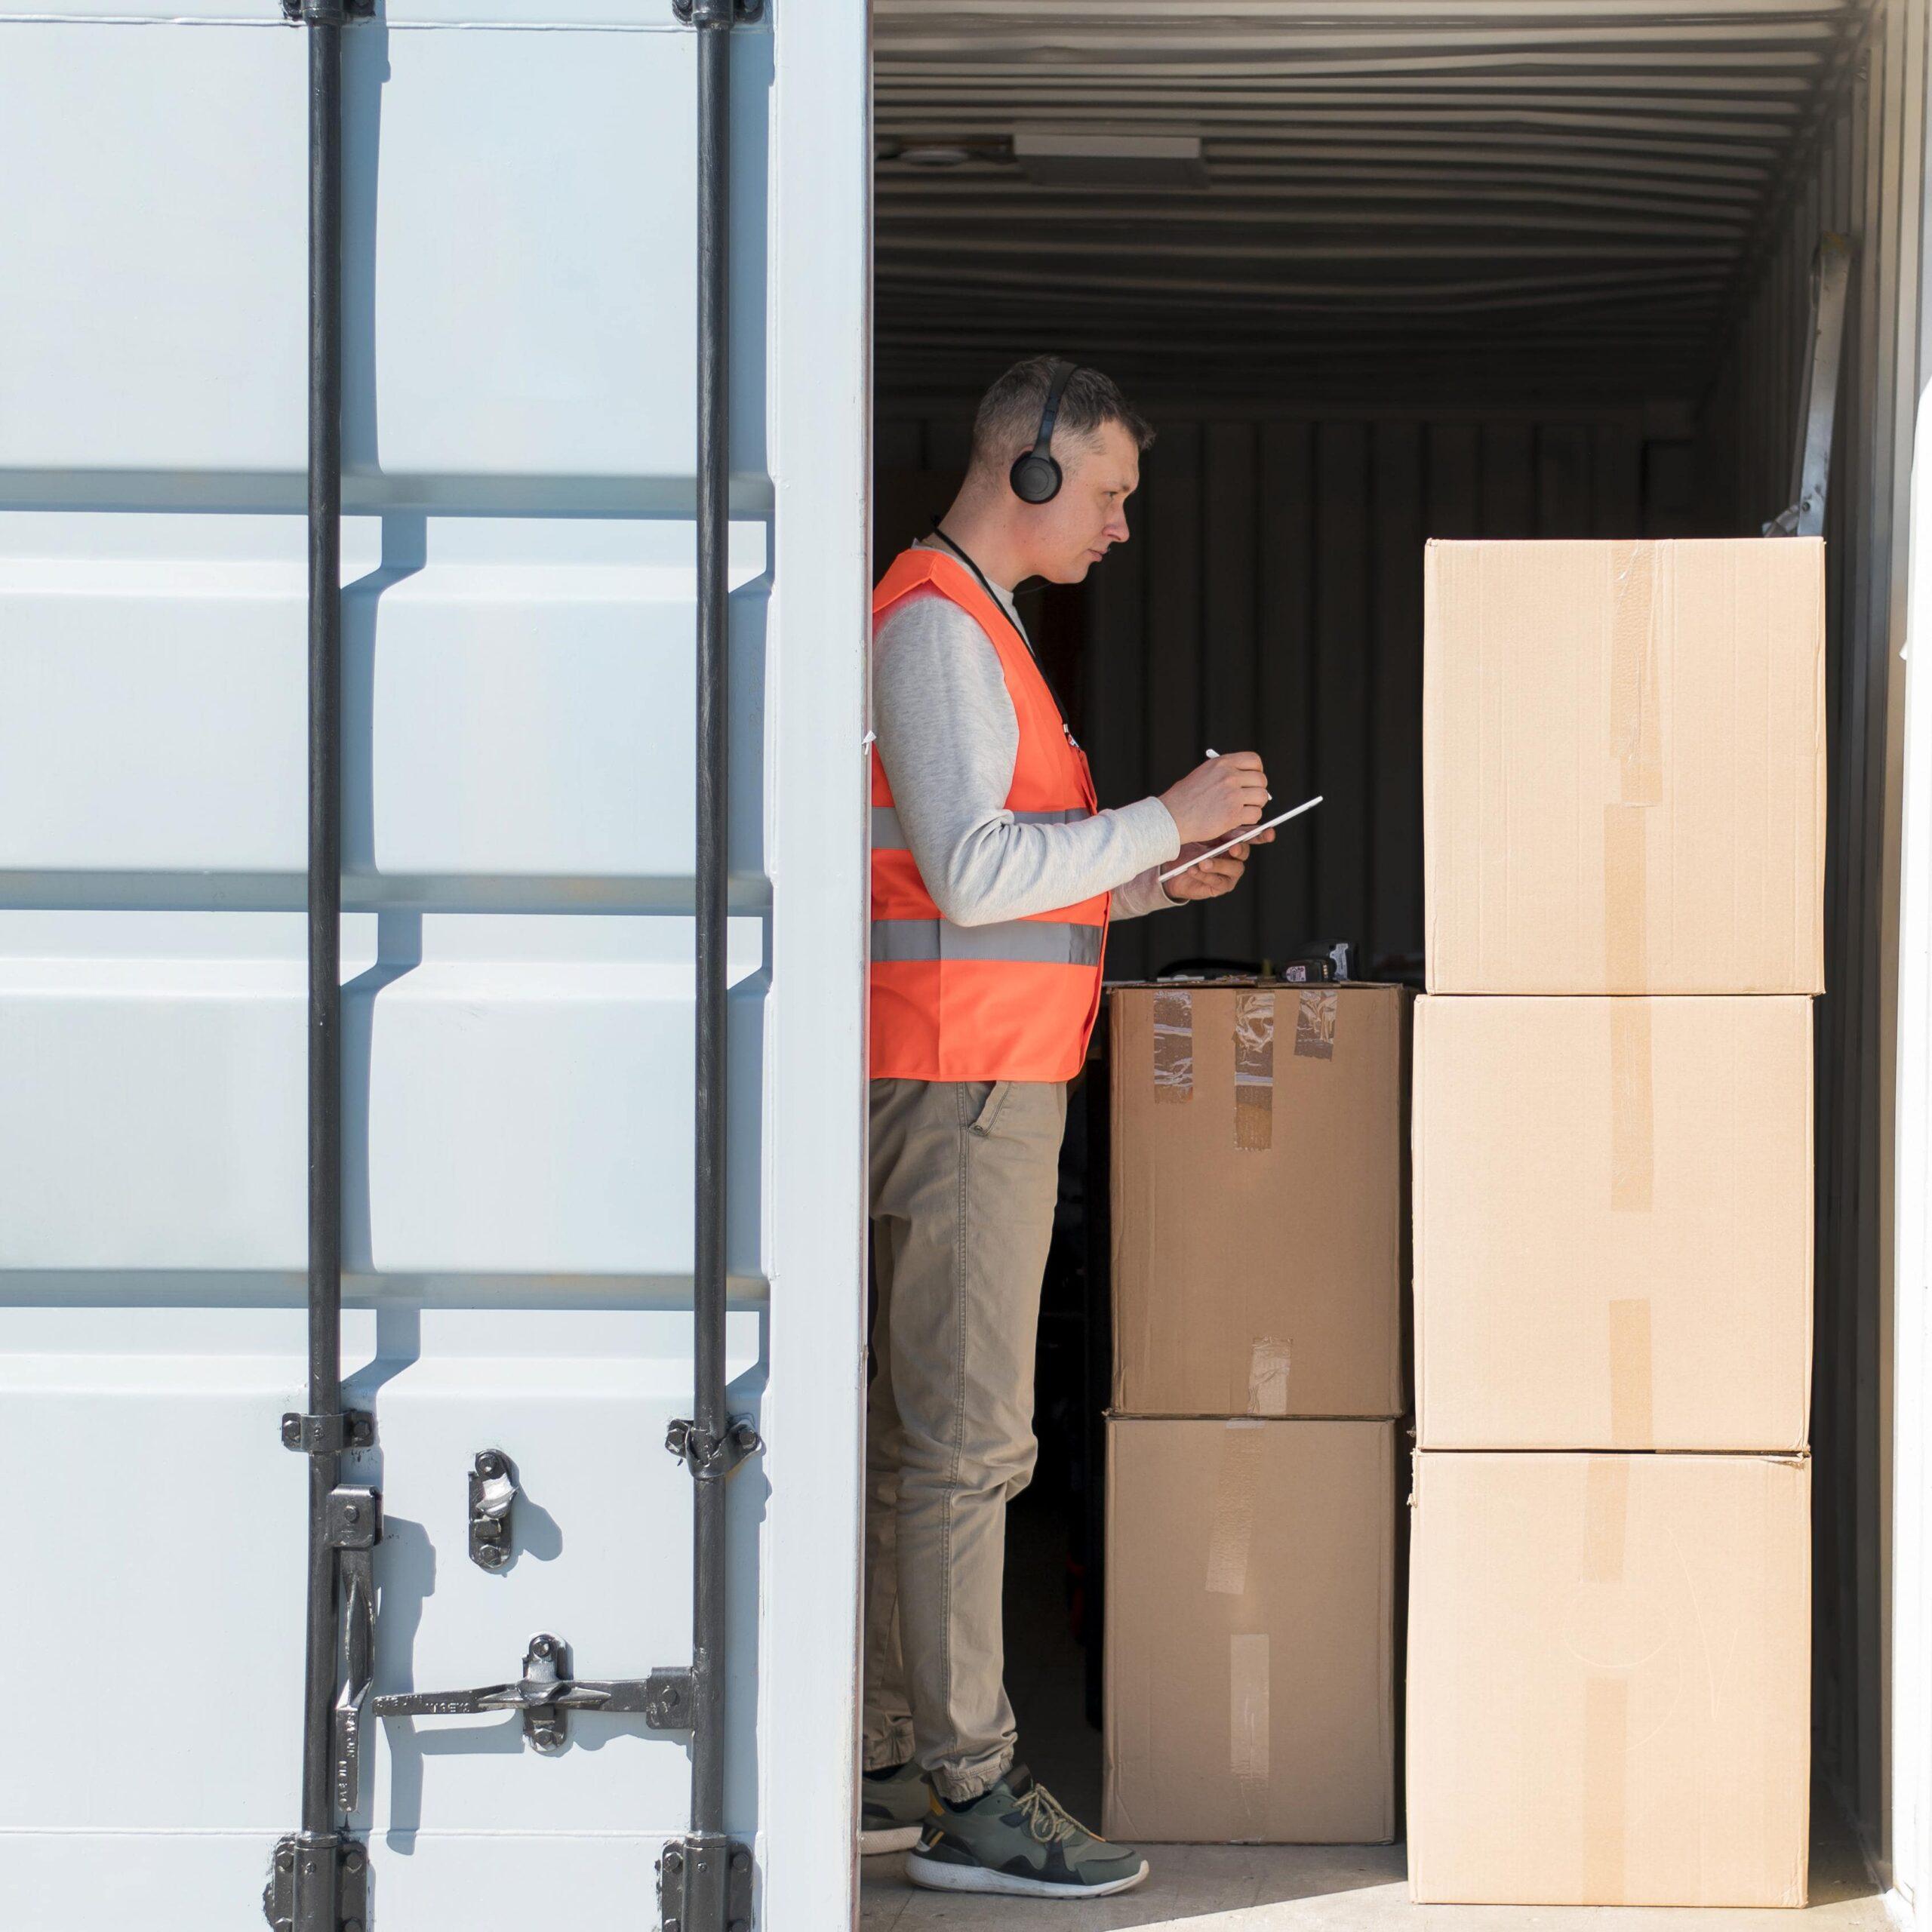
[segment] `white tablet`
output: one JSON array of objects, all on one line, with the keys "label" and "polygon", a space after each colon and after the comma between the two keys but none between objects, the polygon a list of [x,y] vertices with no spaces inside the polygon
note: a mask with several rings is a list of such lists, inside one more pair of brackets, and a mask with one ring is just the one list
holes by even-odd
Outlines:
[{"label": "white tablet", "polygon": [[1260,832],[1279,826],[1322,803],[1322,795],[1318,795],[1275,817],[1243,830],[1195,857],[1161,872],[1158,878],[1161,884],[1208,859],[1229,851],[1238,844],[1251,841]]}]

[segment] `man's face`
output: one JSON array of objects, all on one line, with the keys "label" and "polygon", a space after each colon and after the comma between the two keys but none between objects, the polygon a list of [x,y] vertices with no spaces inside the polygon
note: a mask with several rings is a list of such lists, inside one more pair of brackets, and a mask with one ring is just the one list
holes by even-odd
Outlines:
[{"label": "man's face", "polygon": [[1105,423],[1095,438],[1072,440],[1066,449],[1055,451],[1063,466],[1063,487],[1053,500],[1031,511],[1033,571],[1052,582],[1078,583],[1114,544],[1125,541],[1129,534],[1124,506],[1139,483],[1138,451],[1133,438],[1118,423]]}]

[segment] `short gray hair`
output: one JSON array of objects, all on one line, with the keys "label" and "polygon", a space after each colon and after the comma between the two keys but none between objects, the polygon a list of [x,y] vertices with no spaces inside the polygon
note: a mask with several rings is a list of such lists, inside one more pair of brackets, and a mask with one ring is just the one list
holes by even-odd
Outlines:
[{"label": "short gray hair", "polygon": [[[1059,358],[1044,355],[1029,358],[1012,365],[987,389],[977,408],[973,428],[974,461],[1003,469],[1035,442],[1054,367]],[[1132,437],[1138,450],[1145,451],[1155,440],[1155,431],[1109,378],[1094,368],[1078,366],[1063,391],[1054,431],[1091,441],[1106,423],[1117,423]]]}]

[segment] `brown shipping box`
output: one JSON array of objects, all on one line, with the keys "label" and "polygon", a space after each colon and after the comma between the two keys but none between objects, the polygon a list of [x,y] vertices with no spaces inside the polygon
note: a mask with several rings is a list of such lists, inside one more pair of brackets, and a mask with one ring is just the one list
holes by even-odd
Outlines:
[{"label": "brown shipping box", "polygon": [[1104,1832],[1128,1842],[1386,1843],[1394,1837],[1395,1520],[1398,1506],[1397,1426],[1382,1422],[1112,1419],[1109,1423]]},{"label": "brown shipping box", "polygon": [[1414,1175],[1418,1434],[1423,1448],[1605,1448],[1787,1452],[1807,1444],[1812,1334],[1812,1008],[1805,998],[1430,998],[1417,1005]]},{"label": "brown shipping box", "polygon": [[1411,1896],[1420,1903],[1801,1906],[1806,1900],[1810,1669],[1809,1464],[1804,1458],[1423,1452],[1416,1459],[1407,1717],[1407,1810]]},{"label": "brown shipping box", "polygon": [[1401,1331],[1405,1262],[1406,1059],[1411,995],[1395,986],[1260,986],[1248,984],[1121,986],[1112,989],[1113,1408],[1121,1414],[1395,1417],[1407,1407]]},{"label": "brown shipping box", "polygon": [[1817,993],[1821,991],[1825,792],[1823,545],[1816,539],[1670,542],[1432,542],[1426,549],[1424,750],[1426,952],[1431,992]]}]

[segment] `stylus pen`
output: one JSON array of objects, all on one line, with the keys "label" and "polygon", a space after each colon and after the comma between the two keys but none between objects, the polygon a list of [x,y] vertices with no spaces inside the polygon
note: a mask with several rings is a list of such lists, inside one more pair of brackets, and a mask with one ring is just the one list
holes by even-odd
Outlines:
[{"label": "stylus pen", "polygon": [[[1207,747],[1204,750],[1204,756],[1210,759],[1218,758],[1221,755],[1212,747]],[[1267,795],[1264,802],[1272,798],[1272,792]]]},{"label": "stylus pen", "polygon": [[1259,833],[1266,832],[1297,817],[1323,803],[1322,795],[1318,795],[1272,819],[1240,831],[1193,857],[1158,872],[1156,878],[1161,883],[1238,845],[1251,842]]}]

